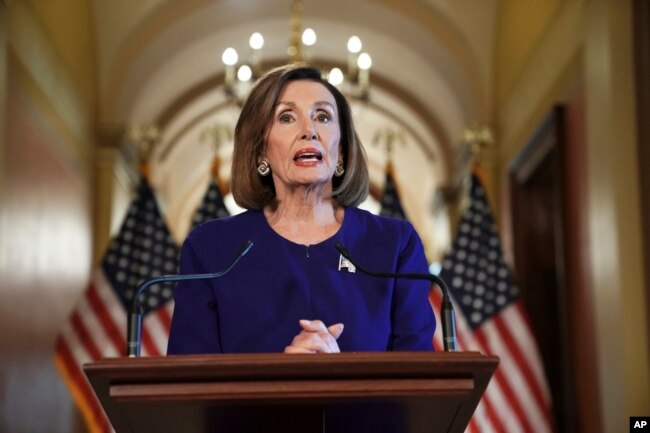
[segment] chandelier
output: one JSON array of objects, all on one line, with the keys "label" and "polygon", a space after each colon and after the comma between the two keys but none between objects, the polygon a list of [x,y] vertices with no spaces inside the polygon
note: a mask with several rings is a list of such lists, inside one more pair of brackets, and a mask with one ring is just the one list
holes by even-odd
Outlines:
[{"label": "chandelier", "polygon": [[[225,70],[224,87],[227,96],[239,103],[245,98],[252,85],[262,74],[262,49],[264,45],[264,36],[260,33],[255,31],[250,37],[249,41],[250,53],[247,61],[241,63],[239,55],[235,49],[231,47],[226,48],[222,55],[222,60]],[[323,77],[349,97],[362,100],[368,100],[370,85],[370,69],[372,65],[372,60],[369,54],[362,51],[362,40],[355,35],[349,38],[347,44],[347,68],[345,72],[337,67],[322,71]],[[312,28],[302,28],[302,12],[303,6],[301,0],[292,1],[290,18],[291,34],[287,51],[291,63],[301,62],[310,64],[312,59],[312,48],[316,43],[318,37]]]}]

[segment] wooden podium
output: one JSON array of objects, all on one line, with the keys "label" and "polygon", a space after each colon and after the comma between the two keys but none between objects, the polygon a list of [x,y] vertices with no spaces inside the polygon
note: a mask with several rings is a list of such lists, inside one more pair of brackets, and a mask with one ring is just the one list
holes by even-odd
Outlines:
[{"label": "wooden podium", "polygon": [[440,353],[402,352],[369,353],[365,352],[314,355],[261,354],[181,356],[107,359],[83,366],[86,374],[114,428],[117,433],[281,432],[326,432],[331,433],[354,432],[389,432],[412,433],[463,432],[469,421],[499,361],[497,357],[472,352]]}]

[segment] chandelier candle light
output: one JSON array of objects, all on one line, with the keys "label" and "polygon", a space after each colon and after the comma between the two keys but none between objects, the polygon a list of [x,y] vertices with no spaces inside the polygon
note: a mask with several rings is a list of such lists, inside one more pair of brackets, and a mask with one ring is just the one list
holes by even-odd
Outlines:
[{"label": "chandelier candle light", "polygon": [[[239,103],[244,99],[254,81],[262,75],[262,49],[264,45],[264,38],[261,33],[255,32],[250,36],[249,45],[251,51],[248,62],[243,63],[238,66],[239,58],[237,51],[232,46],[225,49],[222,56],[225,72],[224,85],[227,96]],[[332,85],[336,86],[349,97],[364,100],[368,100],[370,85],[370,71],[372,64],[372,60],[369,54],[361,51],[363,46],[360,38],[356,35],[349,38],[347,45],[348,52],[347,67],[347,74],[338,67],[334,67],[327,71],[323,71],[323,75]],[[302,62],[310,64],[312,60],[312,47],[316,44],[317,38],[316,32],[311,28],[302,29],[302,0],[293,0],[291,10],[291,36],[287,50],[287,54],[293,63]]]}]

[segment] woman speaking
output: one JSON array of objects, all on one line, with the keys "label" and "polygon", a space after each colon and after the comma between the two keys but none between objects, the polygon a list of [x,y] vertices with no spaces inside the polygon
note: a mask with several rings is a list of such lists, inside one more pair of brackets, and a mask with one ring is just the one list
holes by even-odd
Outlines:
[{"label": "woman speaking", "polygon": [[205,281],[183,282],[177,286],[167,354],[288,352],[293,353],[330,353],[342,351],[431,351],[435,320],[428,298],[429,286],[426,281],[376,278],[359,273],[337,250],[335,245],[340,242],[366,267],[385,272],[427,272],[428,268],[421,241],[411,224],[405,221],[377,216],[356,207],[367,197],[369,180],[365,152],[356,134],[348,102],[337,89],[322,79],[319,70],[297,65],[273,69],[258,81],[245,102],[235,130],[231,188],[235,201],[247,211],[237,215],[210,221],[197,227],[188,236],[181,251],[180,270],[182,274],[206,273],[225,268],[246,241],[251,240],[254,246],[235,268],[222,278]]}]

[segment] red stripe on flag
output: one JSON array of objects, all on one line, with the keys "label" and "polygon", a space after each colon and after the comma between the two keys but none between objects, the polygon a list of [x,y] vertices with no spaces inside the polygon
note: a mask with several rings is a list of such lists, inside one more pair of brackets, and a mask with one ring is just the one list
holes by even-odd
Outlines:
[{"label": "red stripe on flag", "polygon": [[465,431],[469,433],[480,433],[481,430],[480,429],[475,420],[475,416],[473,416],[470,420],[468,426]]},{"label": "red stripe on flag", "polygon": [[489,397],[486,394],[482,399],[482,403],[485,407],[485,412],[486,410],[487,417],[494,428],[494,431],[500,433],[505,433],[505,428],[503,424],[497,414]]},{"label": "red stripe on flag", "polygon": [[[542,406],[546,408],[548,413],[551,414],[551,406],[549,401],[550,397],[546,388],[547,385],[544,372],[540,370],[537,375],[532,369],[531,364],[528,364],[539,390],[541,396]],[[527,331],[536,347],[537,349],[536,339],[533,333],[532,325],[530,318],[525,309],[523,302],[520,301],[514,304],[515,311],[520,320],[524,323]],[[538,369],[543,370],[542,360],[536,352],[535,356],[539,362]],[[524,358],[523,353],[522,354],[522,358]]]},{"label": "red stripe on flag", "polygon": [[97,290],[94,283],[90,282],[86,295],[90,305],[95,313],[96,316],[113,345],[117,353],[123,355],[125,352],[125,338],[119,330],[118,325],[115,323],[107,310],[105,305],[98,295]]},{"label": "red stripe on flag", "polygon": [[90,411],[84,414],[93,418],[87,421],[97,427],[99,431],[108,432],[112,429],[106,417],[104,412],[87,380],[87,379],[74,359],[67,344],[62,337],[58,337],[56,345],[56,354],[61,361],[67,373],[73,382],[70,386],[76,387],[79,392],[79,396],[85,400],[82,404]]},{"label": "red stripe on flag", "polygon": [[432,336],[434,351],[443,351],[444,349],[442,342],[442,338],[440,336],[442,332],[441,327],[441,323],[439,314],[441,303],[441,297],[436,289],[432,288],[429,292],[429,302],[432,308],[436,321],[436,327],[433,338]]},{"label": "red stripe on flag", "polygon": [[529,365],[526,361],[520,347],[514,339],[508,327],[503,322],[503,318],[499,315],[495,317],[494,322],[510,352],[519,370],[524,377],[539,408],[542,414],[549,424],[551,423],[551,416],[545,401],[543,393],[536,378],[531,370]]},{"label": "red stripe on flag", "polygon": [[166,305],[156,310],[155,313],[158,317],[164,329],[166,334],[168,335],[170,330],[171,324],[171,317]]},{"label": "red stripe on flag", "polygon": [[[506,378],[505,377],[508,373],[504,371],[502,365],[500,364],[495,371],[493,376],[493,380],[496,380],[499,384],[507,398],[507,401],[514,411],[517,417],[521,423],[525,431],[529,432],[533,431],[530,425],[526,415],[519,401]],[[487,342],[485,336],[480,328],[474,331],[474,335],[483,347],[490,347]],[[499,414],[506,417],[509,414]]]},{"label": "red stripe on flag", "polygon": [[102,357],[101,353],[95,344],[92,338],[81,319],[78,312],[74,311],[71,317],[71,322],[72,328],[81,343],[90,356],[92,360],[98,360]]},{"label": "red stripe on flag", "polygon": [[146,351],[149,356],[156,356],[161,355],[149,331],[147,326],[142,326],[142,330],[141,334],[142,338],[142,344]]}]

